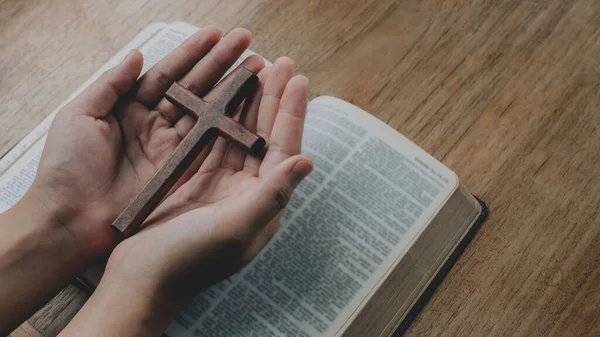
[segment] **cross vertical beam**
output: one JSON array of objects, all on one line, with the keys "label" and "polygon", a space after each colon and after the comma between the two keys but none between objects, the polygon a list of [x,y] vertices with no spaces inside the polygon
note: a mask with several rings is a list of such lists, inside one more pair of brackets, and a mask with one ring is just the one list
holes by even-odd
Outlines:
[{"label": "cross vertical beam", "polygon": [[218,135],[225,137],[253,155],[258,155],[266,145],[266,141],[251,132],[231,117],[242,102],[246,99],[250,99],[256,88],[258,81],[257,76],[247,69],[239,66],[223,81],[224,88],[219,98],[211,102],[206,102],[176,82],[170,87],[165,96],[169,101],[193,117],[197,118],[196,124],[175,150],[166,160],[154,175],[113,223],[112,226],[126,237],[131,236],[140,228],[145,220],[167,194],[205,147]]}]

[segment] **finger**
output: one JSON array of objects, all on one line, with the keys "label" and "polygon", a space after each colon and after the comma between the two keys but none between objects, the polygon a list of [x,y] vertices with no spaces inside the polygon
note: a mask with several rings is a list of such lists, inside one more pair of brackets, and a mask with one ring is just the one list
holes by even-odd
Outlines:
[{"label": "finger", "polygon": [[[251,34],[248,30],[241,28],[233,30],[229,33],[210,50],[207,55],[200,60],[179,82],[180,84],[200,97],[206,95],[226,72],[239,58],[248,47],[251,41]],[[162,99],[156,107],[156,110],[160,111],[162,116],[173,125],[185,114],[178,108],[165,99]]]},{"label": "finger", "polygon": [[132,50],[118,66],[107,71],[88,87],[68,105],[72,107],[64,111],[71,111],[76,114],[84,114],[96,118],[103,118],[108,116],[118,99],[123,96],[134,86],[142,68],[143,62],[143,58],[141,54],[138,50]]},{"label": "finger", "polygon": [[280,57],[275,63],[269,77],[266,82],[264,87],[263,94],[260,104],[257,125],[257,134],[267,140],[267,144],[269,144],[269,140],[281,98],[285,88],[292,75],[294,63],[290,58],[284,57]]},{"label": "finger", "polygon": [[308,78],[300,75],[291,79],[287,84],[279,106],[278,112],[275,121],[271,134],[269,147],[261,164],[259,171],[259,175],[264,174],[281,162],[291,157],[300,153],[305,119],[308,100]]},{"label": "finger", "polygon": [[171,85],[187,73],[191,69],[218,43],[222,36],[222,32],[218,27],[210,26],[201,29],[186,40],[168,55],[146,72],[138,82],[135,99],[149,109],[153,109]]},{"label": "finger", "polygon": [[250,106],[249,106],[248,110],[244,116],[242,116],[242,120],[246,128],[253,132],[256,132],[258,117],[259,113],[260,103],[264,90],[264,86],[273,68],[263,68],[257,75],[258,79],[258,83],[256,91],[253,95]]},{"label": "finger", "polygon": [[[185,137],[196,123],[196,119],[188,115],[184,115],[175,123],[174,127],[181,138]],[[261,56],[253,55],[244,60],[240,65],[246,68],[254,73],[259,73],[263,69],[264,65],[264,61]],[[225,79],[203,97],[203,99],[210,102],[216,99],[220,94],[227,83]],[[167,102],[168,104],[177,109],[175,106]]]},{"label": "finger", "polygon": [[[225,155],[230,143],[228,140],[220,136],[216,141],[210,153],[199,170],[200,173],[209,172],[221,167]],[[240,65],[243,66],[254,73],[259,73],[264,66],[264,60],[259,56],[250,56]],[[219,83],[215,89],[210,91],[205,97],[207,101],[212,101],[217,98],[233,77],[229,76]]]},{"label": "finger", "polygon": [[[256,127],[259,108],[265,82],[271,69],[269,68],[265,68],[259,72],[258,77],[259,79],[257,89],[251,98],[250,105],[241,117],[241,122],[246,128],[252,132],[256,132]],[[231,169],[235,171],[238,171],[244,168],[244,162],[246,158],[246,152],[238,146],[234,144],[230,144],[223,160],[222,167]]]},{"label": "finger", "polygon": [[[286,57],[282,57],[277,60],[273,66],[267,79],[263,91],[263,95],[259,107],[259,113],[257,123],[257,134],[262,137],[267,141],[267,148],[269,145],[269,140],[271,132],[275,119],[279,105],[280,100],[283,94],[286,85],[292,75],[293,67],[294,64],[292,60]],[[258,175],[260,165],[262,160],[258,158],[247,156],[244,165],[244,169]]]},{"label": "finger", "polygon": [[230,221],[226,220],[227,223],[235,223],[244,226],[244,228],[238,228],[246,233],[251,233],[250,237],[255,238],[264,230],[265,226],[271,222],[286,206],[290,199],[295,188],[313,169],[313,164],[310,159],[302,155],[298,155],[288,159],[280,163],[270,172],[268,176],[262,177],[259,184],[249,192],[242,195],[239,199],[240,204],[234,206],[244,210],[243,212],[232,212]]}]

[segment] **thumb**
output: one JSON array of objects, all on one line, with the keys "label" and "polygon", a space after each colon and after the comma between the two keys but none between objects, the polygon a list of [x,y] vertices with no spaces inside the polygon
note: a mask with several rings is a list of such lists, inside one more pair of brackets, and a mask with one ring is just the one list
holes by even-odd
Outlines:
[{"label": "thumb", "polygon": [[302,155],[296,155],[280,163],[269,171],[268,175],[262,178],[263,181],[250,193],[248,193],[245,201],[249,211],[248,213],[244,212],[247,219],[253,222],[252,226],[256,228],[261,228],[267,224],[284,209],[289,201],[296,186],[307,176],[313,171],[313,163],[311,159]]},{"label": "thumb", "polygon": [[135,84],[142,69],[143,63],[143,55],[137,50],[132,50],[119,65],[107,71],[103,74],[71,102],[69,111],[75,114],[87,115],[98,119],[106,117],[110,112],[118,100],[128,92]]}]

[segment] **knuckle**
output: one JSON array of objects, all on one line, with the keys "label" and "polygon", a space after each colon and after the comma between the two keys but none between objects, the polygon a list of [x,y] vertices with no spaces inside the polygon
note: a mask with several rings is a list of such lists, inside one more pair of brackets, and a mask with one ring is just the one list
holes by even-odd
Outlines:
[{"label": "knuckle", "polygon": [[296,109],[294,108],[296,107],[289,107],[287,108],[280,108],[278,111],[278,115],[286,115],[294,121],[301,119],[305,116],[303,115],[302,110]]},{"label": "knuckle", "polygon": [[107,79],[107,80],[103,82],[104,88],[103,92],[105,92],[109,95],[116,99],[117,99],[123,95],[125,94],[120,90],[118,83],[111,79]]},{"label": "knuckle", "polygon": [[277,141],[277,139],[274,139],[269,146],[268,150],[272,152],[275,152],[286,156],[291,157],[297,154],[298,154],[299,151],[295,149],[290,149],[289,146],[286,146]]},{"label": "knuckle", "polygon": [[209,53],[206,54],[207,59],[215,66],[219,69],[224,68],[226,68],[223,62],[221,61],[222,55],[218,55],[219,51],[219,50],[212,49]]},{"label": "knuckle", "polygon": [[186,88],[188,90],[196,94],[196,95],[200,95],[203,94],[202,86],[192,81],[181,81],[180,84]]},{"label": "knuckle", "polygon": [[293,192],[292,188],[288,185],[283,184],[278,186],[277,186],[274,192],[273,205],[274,210],[278,213],[286,207],[290,200]]},{"label": "knuckle", "polygon": [[191,55],[190,54],[184,46],[182,43],[175,48],[174,52],[180,54],[179,57],[180,59],[185,60],[191,59]]},{"label": "knuckle", "polygon": [[155,79],[157,83],[161,86],[165,88],[168,88],[173,82],[173,81],[169,75],[163,71],[155,67],[151,67],[150,71],[152,75]]},{"label": "knuckle", "polygon": [[275,104],[279,104],[279,103],[281,99],[281,94],[279,93],[263,93],[262,98],[264,100],[270,100]]}]

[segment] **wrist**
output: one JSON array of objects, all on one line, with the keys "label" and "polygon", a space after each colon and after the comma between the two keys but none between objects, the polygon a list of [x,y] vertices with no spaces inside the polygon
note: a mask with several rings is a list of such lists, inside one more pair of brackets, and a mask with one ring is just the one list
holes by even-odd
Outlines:
[{"label": "wrist", "polygon": [[110,213],[106,211],[107,207],[101,203],[93,204],[87,204],[74,202],[55,192],[43,183],[35,182],[23,198],[14,208],[21,213],[34,212],[31,216],[35,218],[35,223],[47,232],[62,234],[63,244],[67,245],[75,250],[78,263],[88,267],[102,257],[106,258],[117,243],[119,239],[118,233],[111,228],[112,217]]},{"label": "wrist", "polygon": [[100,335],[123,336],[160,336],[181,309],[179,304],[159,296],[159,292],[152,290],[136,282],[132,282],[120,274],[107,270],[98,286],[90,298],[60,336],[77,336],[81,335],[92,336]]},{"label": "wrist", "polygon": [[88,257],[81,254],[74,236],[70,233],[65,223],[67,219],[64,212],[56,207],[51,208],[46,204],[39,202],[35,197],[28,193],[16,204],[2,215],[3,232],[12,236],[12,240],[4,240],[22,248],[23,253],[30,251],[47,252],[54,265],[60,265],[69,269],[83,269],[87,265]]},{"label": "wrist", "polygon": [[158,267],[155,272],[149,273],[140,270],[134,261],[130,261],[124,256],[120,256],[118,245],[107,262],[101,282],[108,288],[117,289],[121,292],[131,294],[144,298],[153,303],[154,306],[166,308],[179,308],[184,306],[186,301],[189,300],[189,296],[183,296],[173,291],[171,285],[165,281],[166,277],[162,277]]},{"label": "wrist", "polygon": [[31,314],[59,291],[73,278],[86,267],[86,261],[81,256],[71,237],[46,214],[47,210],[26,197],[13,207],[0,215],[0,273],[0,315],[3,319],[0,323],[0,335],[2,335]]}]

